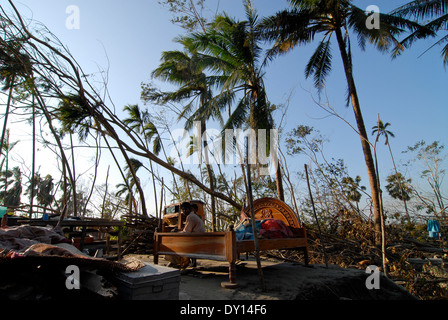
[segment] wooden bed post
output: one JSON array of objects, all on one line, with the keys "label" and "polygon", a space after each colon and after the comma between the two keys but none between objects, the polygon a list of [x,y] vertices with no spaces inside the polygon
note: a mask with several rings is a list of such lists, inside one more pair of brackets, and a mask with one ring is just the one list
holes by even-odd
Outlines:
[{"label": "wooden bed post", "polygon": [[229,228],[229,232],[225,235],[226,258],[229,263],[229,282],[222,282],[221,285],[222,288],[233,289],[237,288],[239,286],[236,281],[236,261],[237,257],[236,244],[236,233],[232,224]]}]

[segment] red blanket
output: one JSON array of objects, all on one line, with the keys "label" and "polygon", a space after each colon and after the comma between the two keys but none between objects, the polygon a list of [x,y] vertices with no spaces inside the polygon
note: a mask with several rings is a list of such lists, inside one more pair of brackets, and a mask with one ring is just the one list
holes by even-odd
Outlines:
[{"label": "red blanket", "polygon": [[260,233],[259,233],[262,238],[273,239],[286,238],[293,237],[293,235],[291,231],[285,224],[282,220],[274,219],[263,219],[262,221]]}]

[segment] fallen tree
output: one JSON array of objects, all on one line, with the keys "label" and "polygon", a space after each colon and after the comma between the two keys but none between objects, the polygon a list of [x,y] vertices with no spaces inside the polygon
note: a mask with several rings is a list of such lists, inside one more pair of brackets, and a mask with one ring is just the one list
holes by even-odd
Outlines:
[{"label": "fallen tree", "polygon": [[[117,114],[112,101],[106,101],[95,87],[90,83],[89,79],[75,59],[55,35],[40,25],[38,33],[30,31],[32,24],[24,20],[12,1],[8,0],[14,14],[8,14],[2,5],[1,7],[2,37],[1,46],[12,52],[20,63],[20,56],[26,55],[32,63],[24,66],[30,93],[38,97],[38,106],[46,116],[47,123],[52,129],[52,122],[56,120],[62,125],[63,132],[78,132],[81,139],[86,137],[90,130],[97,131],[104,139],[108,137],[114,141],[125,161],[135,182],[141,200],[142,214],[147,216],[144,194],[131,162],[130,154],[146,158],[166,169],[194,184],[207,193],[228,203],[237,210],[241,210],[242,206],[238,201],[222,193],[211,189],[205,185],[193,175],[178,168],[157,156],[147,148],[144,136],[140,135],[124,123]],[[16,48],[9,45],[16,39],[20,41],[20,47]],[[55,101],[57,106],[51,105],[46,101]],[[53,135],[58,139],[58,134],[54,128]],[[66,167],[70,173],[69,163],[65,161]],[[104,91],[107,92],[107,85],[104,81]]]}]

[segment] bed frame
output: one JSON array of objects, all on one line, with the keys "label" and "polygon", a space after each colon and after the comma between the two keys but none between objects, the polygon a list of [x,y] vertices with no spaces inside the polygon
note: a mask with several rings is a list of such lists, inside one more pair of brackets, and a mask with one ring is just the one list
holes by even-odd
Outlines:
[{"label": "bed frame", "polygon": [[[237,241],[235,232],[232,225],[229,231],[225,232],[183,233],[178,232],[162,233],[156,232],[154,236],[154,263],[158,265],[158,255],[177,255],[192,258],[225,261],[229,262],[229,282],[223,282],[222,286],[228,288],[234,288],[238,286],[236,282],[236,269],[235,264],[239,257],[240,253],[255,251],[255,247],[254,240],[247,240]],[[300,224],[295,214],[290,207],[280,200],[272,198],[262,198],[254,201],[255,216],[257,220],[262,219],[270,218],[282,220],[290,229],[294,236],[290,238],[272,239],[258,239],[259,249],[261,251],[281,249],[296,249],[303,250],[305,257],[305,264],[308,264],[308,248],[306,230],[304,226]],[[241,212],[241,221],[246,218],[250,217],[250,208],[247,208]]]}]

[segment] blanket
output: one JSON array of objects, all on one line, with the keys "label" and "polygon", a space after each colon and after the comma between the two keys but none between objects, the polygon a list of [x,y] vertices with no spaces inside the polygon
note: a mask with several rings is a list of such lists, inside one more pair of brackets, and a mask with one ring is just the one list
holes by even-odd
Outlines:
[{"label": "blanket", "polygon": [[47,244],[68,243],[72,242],[63,235],[52,228],[43,227],[26,225],[21,226],[9,227],[5,229],[0,229],[0,250],[12,250],[17,253],[22,253],[32,246],[32,245],[42,243]]},{"label": "blanket", "polygon": [[[269,219],[256,220],[256,230],[258,238],[271,239],[276,239],[293,237],[293,234],[289,228],[285,224],[282,220],[269,218]],[[236,236],[236,240],[249,240],[254,239],[254,237],[252,229],[252,225],[250,219],[246,219],[235,228]]]}]

